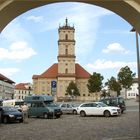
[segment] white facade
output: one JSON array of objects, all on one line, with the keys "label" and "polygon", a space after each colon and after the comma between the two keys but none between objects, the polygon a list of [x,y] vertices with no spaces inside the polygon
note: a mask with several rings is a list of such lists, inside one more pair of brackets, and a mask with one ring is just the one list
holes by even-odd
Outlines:
[{"label": "white facade", "polygon": [[0,99],[12,99],[14,94],[14,89],[15,85],[13,84],[8,83],[5,81],[0,80]]},{"label": "white facade", "polygon": [[136,99],[136,97],[138,94],[138,83],[133,83],[133,84],[130,89],[127,90],[127,99]]},{"label": "white facade", "polygon": [[[14,93],[14,99],[20,100],[24,100],[26,96],[32,95],[33,91],[32,90],[32,84],[29,83],[25,84],[22,83],[22,86],[20,86],[17,88],[15,88]],[[29,87],[30,87],[30,88],[29,89]]]}]

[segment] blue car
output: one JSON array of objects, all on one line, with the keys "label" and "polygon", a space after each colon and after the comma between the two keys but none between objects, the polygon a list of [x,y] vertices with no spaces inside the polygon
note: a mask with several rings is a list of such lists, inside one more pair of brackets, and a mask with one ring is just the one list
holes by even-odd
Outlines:
[{"label": "blue car", "polygon": [[14,122],[18,121],[19,122],[23,122],[23,116],[22,112],[18,111],[18,109],[14,107],[6,106],[0,106],[0,113],[1,117],[0,115],[1,122],[6,123],[10,122]]}]

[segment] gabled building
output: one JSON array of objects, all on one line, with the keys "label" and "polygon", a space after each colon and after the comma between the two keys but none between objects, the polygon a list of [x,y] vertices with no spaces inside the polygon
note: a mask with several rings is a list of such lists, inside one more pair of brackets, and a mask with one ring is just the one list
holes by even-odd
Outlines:
[{"label": "gabled building", "polygon": [[75,63],[76,56],[75,55],[75,40],[74,35],[75,31],[74,27],[69,26],[67,18],[63,27],[60,26],[58,30],[59,37],[58,42],[58,55],[57,57],[58,63],[53,64],[53,65],[41,74],[39,75],[33,75],[32,80],[33,78],[33,93],[36,94],[55,94],[56,98],[65,98],[67,95],[66,90],[70,82],[72,81],[77,84],[77,86],[80,92],[80,95],[79,100],[93,100],[93,95],[92,95],[88,92],[87,83],[90,76],[90,73],[85,70],[80,64]]},{"label": "gabled building", "polygon": [[14,92],[15,82],[5,76],[1,74],[0,75],[0,99],[12,99],[14,94]]},{"label": "gabled building", "polygon": [[20,83],[15,85],[14,95],[14,99],[20,100],[24,100],[25,97],[31,95],[32,95],[32,84],[30,83]]}]

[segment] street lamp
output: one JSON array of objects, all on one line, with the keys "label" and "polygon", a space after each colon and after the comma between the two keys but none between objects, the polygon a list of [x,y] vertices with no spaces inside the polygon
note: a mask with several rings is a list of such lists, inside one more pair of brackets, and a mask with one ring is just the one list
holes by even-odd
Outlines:
[{"label": "street lamp", "polygon": [[73,100],[74,96],[73,92],[74,94],[74,89],[71,89],[72,97],[72,102]]},{"label": "street lamp", "polygon": [[[138,79],[138,90],[139,96],[138,94],[139,99],[138,97],[139,103],[139,132],[140,130],[140,63],[139,50],[139,45],[138,36],[138,32],[133,28],[132,27],[131,32],[135,32],[136,36],[136,45],[137,59],[137,65]],[[140,134],[139,135],[140,137]]]}]

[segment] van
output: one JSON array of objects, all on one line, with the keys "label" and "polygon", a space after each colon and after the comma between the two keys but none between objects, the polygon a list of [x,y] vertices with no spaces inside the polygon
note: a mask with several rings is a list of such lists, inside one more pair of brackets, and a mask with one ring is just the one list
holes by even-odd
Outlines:
[{"label": "van", "polygon": [[26,102],[29,108],[28,111],[28,117],[38,117],[51,118],[55,117],[58,118],[62,115],[62,111],[61,111],[60,107],[53,102],[54,100],[52,96],[46,95],[36,95],[32,96],[26,96],[24,102],[25,100],[25,104]]},{"label": "van", "polygon": [[121,113],[123,113],[126,109],[125,102],[123,97],[107,97],[109,98],[104,98],[99,101],[102,102],[108,105],[109,106],[116,106],[120,108],[121,109]]},{"label": "van", "polygon": [[3,100],[2,105],[3,106],[8,106],[15,107],[20,111],[21,111],[21,107],[24,103],[24,101],[22,100],[12,99],[8,99],[10,100]]}]

